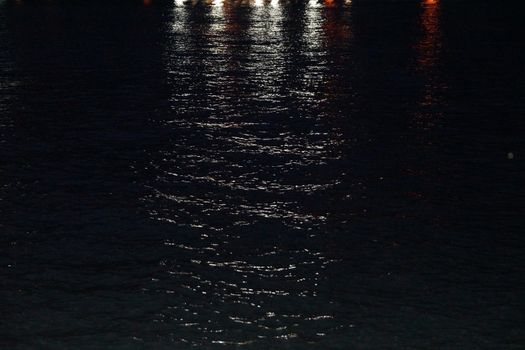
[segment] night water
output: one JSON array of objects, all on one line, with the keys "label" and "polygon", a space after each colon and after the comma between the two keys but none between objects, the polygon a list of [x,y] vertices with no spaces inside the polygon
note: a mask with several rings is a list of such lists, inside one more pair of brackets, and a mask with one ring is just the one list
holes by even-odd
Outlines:
[{"label": "night water", "polygon": [[522,17],[512,4],[429,0],[397,2],[347,0],[71,1],[0,1],[0,349],[442,349],[523,349],[525,345],[525,279],[524,192],[525,42],[520,32]]}]

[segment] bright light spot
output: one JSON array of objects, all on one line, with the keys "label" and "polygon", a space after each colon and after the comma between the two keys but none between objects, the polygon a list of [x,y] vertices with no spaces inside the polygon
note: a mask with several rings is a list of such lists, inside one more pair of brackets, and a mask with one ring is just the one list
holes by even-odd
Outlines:
[{"label": "bright light spot", "polygon": [[514,154],[513,152],[509,152],[507,155],[507,158],[510,160],[514,159]]},{"label": "bright light spot", "polygon": [[255,0],[254,5],[257,7],[262,7],[264,4],[264,0]]},{"label": "bright light spot", "polygon": [[321,7],[321,4],[317,1],[319,0],[309,0],[308,5],[310,6],[308,7],[316,8]]}]

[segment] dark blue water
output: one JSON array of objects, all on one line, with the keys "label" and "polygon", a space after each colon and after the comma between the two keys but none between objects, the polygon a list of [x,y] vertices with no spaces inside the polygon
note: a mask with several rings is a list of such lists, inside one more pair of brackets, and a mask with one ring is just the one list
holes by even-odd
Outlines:
[{"label": "dark blue water", "polygon": [[3,1],[0,5],[0,349],[282,349],[523,349],[525,342],[524,174],[525,53],[519,13],[511,4],[440,1],[406,2],[241,0],[187,1]]}]

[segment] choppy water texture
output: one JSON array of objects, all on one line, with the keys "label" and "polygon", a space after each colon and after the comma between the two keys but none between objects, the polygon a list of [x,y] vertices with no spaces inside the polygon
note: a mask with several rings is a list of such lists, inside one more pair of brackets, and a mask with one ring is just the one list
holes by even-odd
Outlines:
[{"label": "choppy water texture", "polygon": [[3,1],[0,5],[0,349],[218,349],[239,347],[250,349],[520,349],[525,345],[524,331],[523,140],[525,103],[524,42],[519,33],[521,17],[509,4],[441,1],[408,2],[240,0],[188,1]]}]

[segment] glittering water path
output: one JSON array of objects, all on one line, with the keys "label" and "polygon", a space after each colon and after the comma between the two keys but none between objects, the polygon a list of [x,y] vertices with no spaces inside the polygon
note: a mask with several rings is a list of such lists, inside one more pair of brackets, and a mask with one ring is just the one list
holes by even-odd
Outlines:
[{"label": "glittering water path", "polygon": [[284,1],[177,1],[171,3],[152,1],[137,2],[3,1],[0,6],[0,349],[164,349],[203,348],[472,349],[487,348],[518,349],[523,328],[523,221],[521,213],[523,168],[524,56],[523,43],[516,30],[519,19],[504,7],[441,2]]}]

